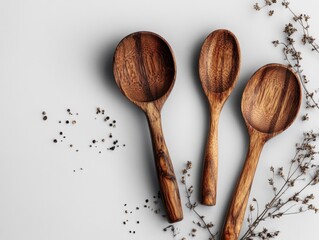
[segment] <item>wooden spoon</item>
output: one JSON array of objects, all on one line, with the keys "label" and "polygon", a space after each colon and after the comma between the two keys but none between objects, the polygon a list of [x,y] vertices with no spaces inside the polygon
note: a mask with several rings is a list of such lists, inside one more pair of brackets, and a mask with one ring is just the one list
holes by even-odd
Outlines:
[{"label": "wooden spoon", "polygon": [[149,32],[136,32],[122,39],[115,50],[113,62],[113,71],[116,82],[123,94],[132,102],[142,109],[145,113],[149,124],[153,147],[156,168],[163,202],[167,212],[169,222],[176,222],[183,219],[183,214],[177,182],[166,144],[162,132],[160,111],[174,84],[176,75],[176,66],[174,56],[171,48],[167,42],[157,34]]},{"label": "wooden spoon", "polygon": [[216,199],[218,171],[218,123],[221,110],[225,102],[228,98],[236,83],[238,78],[240,66],[240,49],[239,44],[234,34],[227,30],[220,29],[213,32],[206,38],[201,49],[199,60],[199,76],[210,106],[210,128],[205,151],[202,181],[202,203],[206,205],[216,205]]},{"label": "wooden spoon", "polygon": [[235,191],[231,203],[223,230],[222,239],[227,240],[237,240],[240,232],[250,192],[251,187],[261,151],[266,141],[287,129],[292,124],[298,113],[301,102],[301,89],[299,80],[296,74],[286,66],[279,64],[269,64],[260,68],[250,79],[243,93],[241,108],[248,130],[250,138],[249,148],[244,166]]}]

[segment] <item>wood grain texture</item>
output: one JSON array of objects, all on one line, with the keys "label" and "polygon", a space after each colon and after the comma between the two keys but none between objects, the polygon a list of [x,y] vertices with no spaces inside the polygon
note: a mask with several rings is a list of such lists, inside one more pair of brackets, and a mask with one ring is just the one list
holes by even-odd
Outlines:
[{"label": "wood grain texture", "polygon": [[176,222],[183,219],[183,214],[178,186],[173,167],[164,138],[161,125],[161,116],[160,111],[174,84],[176,73],[176,66],[173,53],[168,43],[161,37],[155,33],[147,32],[136,32],[124,38],[118,45],[114,54],[113,65],[113,69],[115,80],[120,89],[125,96],[144,111],[148,120],[152,141],[156,169],[162,197],[162,200],[166,210],[169,222]]},{"label": "wood grain texture", "polygon": [[139,32],[128,35],[118,45],[115,52],[113,62],[113,70],[116,82],[125,96],[126,96],[132,101],[140,106],[145,105],[143,102],[148,102],[158,100],[159,106],[163,104],[175,81],[176,67],[174,58],[171,49],[166,41],[158,35],[150,32]]},{"label": "wood grain texture", "polygon": [[293,72],[285,66],[278,64],[270,64],[263,67],[256,72],[248,83],[244,91],[242,101],[242,110],[246,123],[261,132],[269,134],[273,136],[281,132],[291,125],[299,110],[299,106],[301,102],[300,98],[301,98],[300,84],[297,77],[294,72]]},{"label": "wood grain texture", "polygon": [[252,77],[245,88],[242,99],[242,112],[247,126],[250,139],[250,144],[245,163],[234,193],[227,216],[222,234],[222,240],[237,240],[239,236],[246,209],[255,172],[262,149],[266,141],[288,128],[297,116],[301,102],[301,88],[297,75],[284,65],[276,64],[268,64],[258,70]]},{"label": "wood grain texture", "polygon": [[240,66],[240,49],[239,44],[234,34],[227,30],[221,29],[213,32],[205,39],[201,49],[199,61],[199,75],[202,86],[208,100],[210,107],[210,127],[207,140],[204,158],[202,181],[202,203],[206,205],[216,205],[218,170],[218,123],[221,110],[225,102],[228,98],[238,79]]},{"label": "wood grain texture", "polygon": [[223,232],[222,239],[227,240],[237,240],[239,236],[240,231],[245,212],[249,197],[250,191],[252,184],[256,168],[258,163],[259,157],[266,139],[264,135],[259,133],[253,129],[251,129],[251,132],[255,132],[251,135],[250,140],[249,149],[247,154],[245,163],[233,196],[232,200]]}]

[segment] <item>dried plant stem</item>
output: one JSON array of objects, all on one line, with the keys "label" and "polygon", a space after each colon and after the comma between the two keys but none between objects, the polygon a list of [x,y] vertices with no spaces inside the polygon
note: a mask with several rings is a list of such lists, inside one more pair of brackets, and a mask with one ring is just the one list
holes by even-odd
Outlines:
[{"label": "dried plant stem", "polygon": [[[309,15],[305,14],[296,14],[290,6],[290,2],[286,0],[281,0],[281,5],[291,13],[292,17],[292,21],[285,25],[284,29],[285,37],[285,41],[273,41],[273,43],[276,47],[279,44],[283,46],[283,51],[285,59],[288,63],[295,71],[299,76],[300,81],[305,92],[306,104],[306,108],[315,108],[319,110],[319,100],[315,100],[315,92],[309,91],[306,85],[308,81],[306,76],[303,72],[303,70],[301,67],[301,62],[302,58],[301,56],[301,52],[296,49],[295,44],[295,40],[292,35],[299,30],[294,27],[293,23],[296,22],[299,26],[302,32],[301,43],[304,45],[310,45],[313,52],[319,53],[319,46],[314,37],[310,34]],[[254,5],[254,9],[258,11],[264,8],[269,7],[273,5],[278,3],[280,1],[274,0],[264,0],[264,4],[260,7],[258,2]],[[271,16],[274,14],[274,10],[269,10],[268,15]],[[303,117],[304,120],[308,120],[308,115]]]},{"label": "dried plant stem", "polygon": [[[262,213],[258,215],[256,219],[242,237],[241,240],[245,240],[249,238],[257,227],[258,227],[261,221],[264,221],[271,216],[274,216],[274,214],[287,204],[293,201],[294,200],[288,200],[281,205],[280,208],[277,208],[268,215],[269,211],[273,208],[275,203],[279,200],[282,195],[285,194],[288,189],[289,188],[285,188],[286,186],[286,182],[284,185],[277,195],[272,199],[270,203],[268,203]],[[286,213],[292,208],[296,206],[294,205],[287,209],[282,213],[280,213],[280,216],[295,214],[300,213],[301,211]],[[296,194],[298,195],[302,192],[309,186],[313,183],[313,180],[311,180]],[[303,210],[302,212],[303,212],[305,212],[309,210]]]},{"label": "dried plant stem", "polygon": [[[193,191],[194,190],[192,185],[190,186],[187,185],[187,179],[190,175],[189,171],[192,167],[192,164],[189,160],[186,165],[186,168],[182,170],[182,177],[181,181],[185,188],[186,196],[187,200],[186,207],[194,213],[198,217],[199,221],[197,222],[192,221],[194,222],[193,223],[202,228],[207,230],[209,234],[209,240],[216,240],[217,233],[214,234],[210,229],[214,226],[211,222],[207,222],[204,218],[206,217],[202,215],[196,210],[197,205],[198,206],[197,202],[192,202],[192,199],[191,199]],[[191,236],[195,236],[194,231],[191,235]],[[195,230],[196,232],[196,229],[192,229]]]},{"label": "dried plant stem", "polygon": [[[216,240],[216,238],[215,238],[217,234],[213,234],[210,229],[210,226],[208,225],[204,219],[204,216],[200,215],[195,208],[196,207],[187,207],[192,211],[193,211],[204,225],[207,230],[208,231],[210,235],[212,240]],[[186,193],[187,201],[188,201],[187,206],[193,206],[197,203],[192,203],[191,198],[191,194],[189,193],[186,181],[186,178],[185,181],[184,185]]]},{"label": "dried plant stem", "polygon": [[[309,20],[305,21],[301,17],[296,15],[296,13],[289,7],[289,3],[286,7],[290,12],[293,16],[293,19],[297,21],[301,27],[303,31],[304,37],[306,39],[313,39],[313,40],[313,41],[303,41],[304,44],[308,43],[307,42],[312,46],[312,50],[317,52],[318,54],[319,52],[319,45],[317,44],[311,36],[309,32],[309,28],[310,28],[308,21]],[[309,19],[309,16],[306,18]]]},{"label": "dried plant stem", "polygon": [[[250,207],[250,212],[247,220],[249,224],[249,228],[248,229],[241,238],[241,240],[249,240],[255,237],[266,236],[265,239],[275,238],[279,233],[279,231],[271,233],[265,228],[260,232],[255,232],[260,223],[268,219],[279,218],[283,216],[296,214],[311,211],[317,212],[318,210],[314,205],[309,203],[310,201],[314,199],[314,195],[310,194],[303,198],[300,197],[302,193],[312,185],[318,184],[319,180],[319,165],[314,163],[315,157],[318,153],[314,150],[316,146],[311,143],[317,140],[318,134],[314,134],[313,132],[304,133],[304,139],[301,144],[296,144],[296,152],[294,157],[290,164],[287,176],[286,178],[282,167],[279,167],[275,175],[275,169],[271,167],[272,176],[268,181],[273,190],[274,196],[265,206],[264,210],[259,214],[259,206],[257,200],[253,199],[257,206],[257,214],[255,220],[253,221],[252,213],[255,209],[252,204]],[[293,194],[288,191],[295,187],[296,181],[305,181],[307,182],[299,187]],[[277,176],[284,182],[278,191],[275,185],[275,176]],[[297,211],[295,210],[298,204],[299,206]]]},{"label": "dried plant stem", "polygon": [[291,44],[289,45],[283,42],[279,42],[283,47],[283,53],[285,57],[285,59],[288,63],[289,65],[298,75],[301,83],[306,95],[306,99],[311,99],[309,100],[313,103],[312,106],[314,106],[318,109],[319,109],[319,105],[317,101],[315,100],[313,96],[315,94],[311,93],[310,93],[305,84],[308,81],[305,79],[305,75],[302,74],[303,70],[301,69],[300,60],[299,58],[295,59],[296,63],[295,64],[293,63],[292,62],[289,57],[286,50],[290,48],[289,47],[294,51],[292,52],[297,52],[296,48],[295,48],[294,44]]}]

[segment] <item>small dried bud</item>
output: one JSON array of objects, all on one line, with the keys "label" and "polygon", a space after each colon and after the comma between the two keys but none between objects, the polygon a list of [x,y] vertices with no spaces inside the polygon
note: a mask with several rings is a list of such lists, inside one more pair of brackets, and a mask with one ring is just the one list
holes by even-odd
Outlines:
[{"label": "small dried bud", "polygon": [[285,33],[289,36],[290,36],[295,32],[298,30],[290,23],[288,24],[286,24],[284,30]]},{"label": "small dried bud", "polygon": [[272,40],[272,44],[276,47],[279,45],[279,41],[277,40],[273,41]]},{"label": "small dried bud", "polygon": [[256,11],[260,11],[261,9],[261,8],[258,3],[255,3],[253,6],[253,7]]},{"label": "small dried bud", "polygon": [[249,209],[251,212],[255,210],[254,206],[252,204],[251,206],[250,204]]},{"label": "small dried bud", "polygon": [[191,161],[187,161],[187,162],[186,166],[187,164],[186,169],[188,170],[192,168],[192,162]]},{"label": "small dried bud", "polygon": [[309,120],[309,117],[307,112],[306,114],[302,116],[302,121],[306,121]]},{"label": "small dried bud", "polygon": [[282,3],[282,7],[283,5],[286,9],[287,7],[288,9],[290,2],[284,0]]}]

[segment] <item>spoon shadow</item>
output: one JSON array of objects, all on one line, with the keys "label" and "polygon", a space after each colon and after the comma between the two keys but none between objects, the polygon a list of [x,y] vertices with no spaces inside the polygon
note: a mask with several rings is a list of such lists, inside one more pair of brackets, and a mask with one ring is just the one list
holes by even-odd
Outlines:
[{"label": "spoon shadow", "polygon": [[[249,136],[246,129],[246,125],[241,111],[241,105],[242,95],[246,85],[250,77],[253,73],[253,71],[249,71],[251,72],[247,72],[243,75],[240,74],[240,76],[232,94],[229,99],[229,104],[233,113],[238,124],[240,127],[240,136],[243,138],[239,139],[243,146],[249,146]],[[230,186],[232,186],[225,190],[226,193],[224,198],[228,200],[224,202],[223,210],[221,215],[225,220],[226,214],[227,216],[228,209],[237,180],[241,174],[241,170],[246,158],[247,150],[246,148],[242,153],[242,156],[238,156],[237,163],[238,166],[235,171],[235,174],[231,177]],[[221,222],[221,228],[224,223],[223,219]]]},{"label": "spoon shadow", "polygon": [[101,76],[101,80],[108,91],[108,94],[111,95],[114,101],[120,101],[123,106],[128,106],[129,111],[133,118],[137,119],[137,125],[134,127],[138,128],[138,131],[142,136],[143,141],[139,144],[143,152],[143,159],[135,159],[132,161],[142,161],[144,168],[142,171],[147,176],[140,176],[148,180],[147,181],[150,189],[160,189],[157,181],[155,168],[154,165],[152,148],[151,143],[151,139],[147,129],[147,122],[144,115],[138,108],[128,101],[126,97],[122,94],[117,85],[114,78],[113,71],[113,57],[115,49],[117,45],[123,36],[117,36],[109,40],[101,49],[100,54],[97,59],[98,63],[98,70]]},{"label": "spoon shadow", "polygon": [[[199,67],[198,63],[201,49],[203,43],[203,39],[207,38],[206,37],[205,33],[201,35],[203,36],[199,36],[191,49],[192,49],[191,56],[190,66],[191,72],[191,77],[193,81],[194,85],[194,87],[200,100],[200,105],[202,108],[204,112],[204,119],[203,123],[205,127],[204,128],[203,136],[200,140],[199,138],[200,144],[198,145],[202,146],[205,146],[207,136],[206,134],[209,130],[209,122],[210,118],[209,109],[209,104],[207,100],[207,98],[203,90],[199,77],[198,67]],[[202,178],[202,160],[204,157],[205,151],[205,147],[201,147],[203,148],[200,151],[200,155],[198,159],[196,159],[196,163],[200,163],[199,170],[198,174],[196,174],[198,179],[194,180],[199,184],[201,184]],[[201,192],[199,188],[196,194],[196,198],[199,199],[201,198]]]}]

